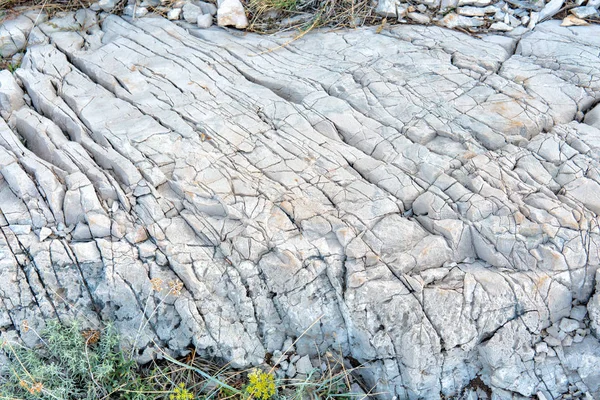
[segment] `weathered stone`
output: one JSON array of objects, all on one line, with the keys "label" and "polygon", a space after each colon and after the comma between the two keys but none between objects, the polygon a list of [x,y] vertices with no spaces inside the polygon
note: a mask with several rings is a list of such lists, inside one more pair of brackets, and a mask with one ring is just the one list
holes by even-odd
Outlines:
[{"label": "weathered stone", "polygon": [[27,43],[27,38],[34,25],[32,20],[24,15],[21,15],[16,18],[6,21],[0,25],[0,57],[7,58],[24,49]]},{"label": "weathered stone", "polygon": [[[600,264],[598,212],[600,131],[594,125],[594,106],[600,97],[600,66],[593,54],[600,52],[600,27],[562,28],[559,21],[543,22],[522,38],[484,34],[481,39],[435,26],[391,25],[379,33],[376,27],[344,31],[311,31],[288,47],[289,36],[233,35],[222,29],[184,29],[162,18],[125,19],[109,14],[99,26],[89,13],[73,13],[40,27],[51,40],[29,48],[15,75],[0,74],[0,100],[4,111],[0,129],[0,272],[17,280],[0,280],[5,307],[0,309],[0,327],[9,335],[23,318],[41,320],[70,312],[65,303],[31,295],[65,288],[66,300],[92,321],[113,321],[140,361],[151,360],[153,342],[177,355],[194,346],[200,356],[220,357],[241,368],[263,363],[266,354],[292,354],[279,376],[310,373],[315,352],[332,349],[363,364],[359,372],[372,390],[405,399],[456,397],[479,375],[497,398],[544,396],[555,399],[579,389],[599,398],[597,338],[600,314],[596,272]],[[19,272],[23,265],[35,265],[43,282],[28,280]],[[140,303],[157,310],[151,327],[137,331],[145,322]],[[454,14],[467,28],[490,23]],[[153,293],[178,287],[159,305]],[[506,8],[503,15],[521,20],[523,14]],[[86,19],[95,25],[84,31],[64,31],[69,27],[80,30]],[[415,6],[422,14],[427,2]]]}]

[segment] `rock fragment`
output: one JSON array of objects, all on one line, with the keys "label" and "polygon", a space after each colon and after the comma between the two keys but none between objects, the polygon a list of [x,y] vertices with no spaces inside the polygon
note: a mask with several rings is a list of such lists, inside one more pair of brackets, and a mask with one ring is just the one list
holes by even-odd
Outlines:
[{"label": "rock fragment", "polygon": [[219,26],[233,26],[238,29],[243,29],[248,26],[248,22],[243,5],[241,4],[239,0],[222,0],[219,4],[217,12],[217,22]]}]

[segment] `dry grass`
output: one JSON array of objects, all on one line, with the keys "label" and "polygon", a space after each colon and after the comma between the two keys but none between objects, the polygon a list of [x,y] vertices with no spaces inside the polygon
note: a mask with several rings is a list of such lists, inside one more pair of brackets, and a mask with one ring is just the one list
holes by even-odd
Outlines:
[{"label": "dry grass", "polygon": [[374,13],[374,9],[371,0],[246,0],[245,7],[249,17],[250,24],[247,30],[259,33],[271,33],[290,30],[299,30],[301,34],[309,30],[326,26],[334,29],[343,28],[355,28],[365,25],[376,25],[381,23],[382,18]]}]

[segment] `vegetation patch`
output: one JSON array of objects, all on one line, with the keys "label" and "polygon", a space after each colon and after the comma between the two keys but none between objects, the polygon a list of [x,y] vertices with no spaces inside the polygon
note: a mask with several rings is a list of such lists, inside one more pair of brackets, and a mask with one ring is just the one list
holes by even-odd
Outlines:
[{"label": "vegetation patch", "polygon": [[[162,360],[153,362],[146,366],[138,366],[120,346],[120,340],[115,328],[110,325],[101,330],[83,329],[77,322],[65,323],[50,320],[44,330],[38,333],[39,345],[30,348],[13,341],[4,341],[1,348],[6,358],[0,366],[0,399],[96,399],[166,399],[170,400],[219,399],[255,400],[312,399],[337,399],[366,398],[364,394],[352,393],[351,385],[356,382],[353,369],[346,369],[342,360],[327,363],[325,370],[316,368],[301,379],[277,379],[275,373],[278,364],[244,371],[233,370],[199,358],[193,350],[185,358],[178,360],[159,350]],[[23,328],[29,330],[25,322]]]}]

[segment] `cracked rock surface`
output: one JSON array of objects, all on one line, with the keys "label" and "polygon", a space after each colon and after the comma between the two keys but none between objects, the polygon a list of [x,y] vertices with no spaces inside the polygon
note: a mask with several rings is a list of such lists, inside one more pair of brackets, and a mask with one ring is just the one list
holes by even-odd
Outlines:
[{"label": "cracked rock surface", "polygon": [[0,294],[0,331],[33,345],[38,338],[21,324],[40,329],[46,319],[82,317],[91,325],[113,320],[141,362],[152,359],[154,343],[179,355],[192,345],[203,355],[221,357],[239,368],[260,363],[305,333],[294,346],[305,371],[317,353],[333,349],[363,365],[363,379],[385,398],[429,399],[458,395],[475,379],[485,382],[498,398],[585,396],[600,398],[600,274],[596,274],[600,261],[600,132],[597,103],[600,98],[600,25],[564,28],[559,21],[544,22],[519,40],[489,35],[480,39],[438,27],[396,26],[377,34],[375,29],[313,33],[275,51],[288,37],[235,36],[219,30],[185,30],[162,18],[125,19],[112,15],[84,32],[56,29],[56,22],[39,25],[47,40],[29,48],[17,73],[0,72]]}]

